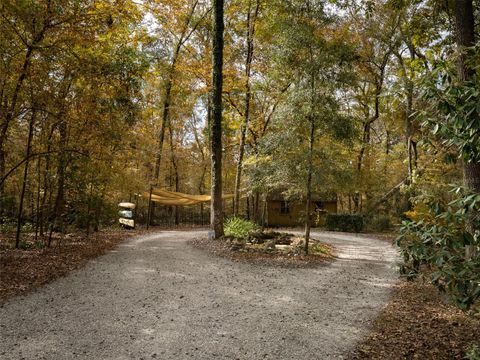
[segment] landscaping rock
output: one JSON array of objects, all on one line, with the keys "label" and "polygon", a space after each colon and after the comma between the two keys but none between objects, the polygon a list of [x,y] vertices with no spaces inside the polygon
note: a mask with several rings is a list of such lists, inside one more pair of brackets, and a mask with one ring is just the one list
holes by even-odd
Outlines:
[{"label": "landscaping rock", "polygon": [[276,246],[275,240],[270,240],[265,243],[265,251],[268,252],[272,252],[276,250],[275,244]]}]

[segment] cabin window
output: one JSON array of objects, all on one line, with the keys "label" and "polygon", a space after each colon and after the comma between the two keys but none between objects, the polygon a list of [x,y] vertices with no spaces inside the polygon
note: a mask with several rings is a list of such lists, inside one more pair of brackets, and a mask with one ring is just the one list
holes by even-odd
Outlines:
[{"label": "cabin window", "polygon": [[283,214],[289,214],[290,210],[289,205],[287,201],[281,201],[280,209],[280,213]]}]

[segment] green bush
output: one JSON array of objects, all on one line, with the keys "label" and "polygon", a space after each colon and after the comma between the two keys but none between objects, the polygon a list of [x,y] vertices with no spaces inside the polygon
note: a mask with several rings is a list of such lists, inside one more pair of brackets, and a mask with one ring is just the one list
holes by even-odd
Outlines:
[{"label": "green bush", "polygon": [[37,249],[41,249],[45,247],[45,245],[44,243],[40,241],[30,242],[22,239],[19,243],[19,248],[23,250]]},{"label": "green bush", "polygon": [[[480,231],[478,227],[480,220],[480,194],[470,194],[459,188],[454,191],[457,198],[448,204],[439,203],[436,199],[423,198],[424,205],[427,210],[419,220],[408,220],[403,222],[396,243],[400,247],[405,262],[400,269],[409,279],[418,275],[422,269],[422,265],[430,269],[432,283],[438,287],[441,291],[445,291],[460,308],[467,309],[480,299]],[[466,247],[474,248],[470,258],[466,258]],[[473,224],[473,228],[466,224]]]},{"label": "green bush", "polygon": [[326,218],[325,225],[328,230],[333,231],[354,232],[358,232],[362,231],[364,224],[363,218],[361,215],[351,214],[328,214]]},{"label": "green bush", "polygon": [[465,359],[472,360],[480,360],[480,348],[475,344],[471,344],[466,354]]},{"label": "green bush", "polygon": [[27,233],[32,232],[34,231],[34,227],[32,223],[28,222],[24,224],[21,227],[22,234],[23,233]]},{"label": "green bush", "polygon": [[225,235],[241,239],[245,239],[253,232],[259,229],[258,225],[251,221],[245,220],[237,217],[233,217],[225,221],[224,228]]},{"label": "green bush", "polygon": [[0,221],[0,233],[4,234],[14,232],[16,228],[16,225],[14,219],[8,218],[1,218]]}]

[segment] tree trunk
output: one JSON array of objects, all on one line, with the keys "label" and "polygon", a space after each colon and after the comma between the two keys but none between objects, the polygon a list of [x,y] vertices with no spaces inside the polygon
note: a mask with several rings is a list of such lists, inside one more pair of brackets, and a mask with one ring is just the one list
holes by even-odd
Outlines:
[{"label": "tree trunk", "polygon": [[305,235],[305,253],[308,254],[308,249],[310,236],[311,224],[310,214],[311,210],[312,186],[313,160],[313,152],[315,136],[315,119],[310,115],[310,136],[309,140],[308,163],[308,169],[306,189],[306,202]]},{"label": "tree trunk", "polygon": [[67,125],[65,121],[66,120],[62,120],[59,125],[60,144],[59,145],[60,149],[58,157],[57,179],[58,179],[57,191],[54,208],[50,225],[49,239],[47,244],[50,248],[53,233],[56,223],[58,219],[62,214],[64,203],[65,174],[67,164],[67,160],[65,151],[67,142]]},{"label": "tree trunk", "polygon": [[252,12],[252,0],[249,0],[248,4],[247,25],[247,53],[245,73],[246,78],[245,83],[245,104],[244,117],[241,129],[239,149],[239,153],[236,171],[234,198],[234,216],[237,216],[239,211],[240,193],[241,180],[246,138],[246,133],[249,126],[250,118],[251,86],[250,88],[251,66],[253,58],[254,48],[254,43],[255,23],[258,13],[260,4],[258,0],[256,1],[256,5],[253,15]]},{"label": "tree trunk", "polygon": [[[463,170],[464,185],[469,189],[479,194],[480,194],[480,163],[464,163]],[[479,227],[478,216],[475,222],[475,220],[468,222],[466,226],[467,231],[473,235]],[[467,245],[465,251],[465,255],[467,259],[471,259],[475,255],[477,250],[474,245]]]},{"label": "tree trunk", "polygon": [[[182,48],[194,31],[188,32],[194,13],[199,1],[197,0],[193,2],[193,3],[189,13],[186,19],[180,36],[174,48],[169,70],[167,75],[167,79],[165,83],[165,92],[163,102],[163,108],[161,128],[160,130],[158,147],[154,172],[154,179],[157,186],[159,185],[160,171],[166,127],[169,126],[170,118],[170,108],[172,99],[171,96],[177,62]],[[154,203],[151,207],[152,217],[154,217]],[[195,29],[198,26],[199,22],[193,28]]]},{"label": "tree trunk", "polygon": [[211,164],[212,168],[211,175],[211,225],[213,232],[213,237],[217,239],[224,235],[223,224],[222,195],[222,99],[223,77],[224,15],[224,0],[213,0],[213,12],[214,16],[213,31],[213,62],[212,81],[213,85],[212,94],[212,112],[211,135]]},{"label": "tree trunk", "polygon": [[[406,102],[405,107],[405,142],[407,155],[408,169],[408,174],[409,182],[412,183],[413,179],[413,175],[416,168],[416,154],[415,143],[412,139],[413,132],[412,128],[413,102],[413,94],[414,86],[413,81],[409,78],[405,64],[401,55],[397,51],[396,56],[403,72],[402,76],[404,85],[406,90],[405,97]],[[410,59],[415,61],[415,55],[414,51],[410,47]]]},{"label": "tree trunk", "polygon": [[[311,223],[310,213],[311,211],[312,185],[313,161],[313,153],[315,138],[315,117],[314,112],[316,100],[315,92],[316,90],[316,75],[314,71],[312,71],[310,84],[311,88],[311,105],[310,114],[308,119],[310,123],[310,127],[309,146],[307,162],[308,169],[307,170],[306,198],[305,239],[305,247],[304,251],[308,256],[308,249],[310,237]],[[313,51],[310,47],[310,53],[311,61],[312,63],[314,58]]]},{"label": "tree trunk", "polygon": [[41,204],[40,200],[41,200],[40,194],[41,190],[41,156],[39,156],[37,160],[37,178],[36,205],[35,226],[35,241],[39,240],[38,239],[41,212],[40,208]]},{"label": "tree trunk", "polygon": [[458,61],[458,74],[461,81],[470,81],[475,76],[475,70],[472,66],[472,64],[467,61],[468,56],[465,52],[466,49],[475,45],[475,28],[473,6],[473,0],[456,0],[455,5],[456,39],[456,40],[460,55]]},{"label": "tree trunk", "polygon": [[[174,56],[171,66],[167,79],[165,86],[165,91],[163,105],[163,110],[161,127],[159,136],[159,140],[154,172],[154,182],[156,186],[160,186],[160,170],[162,157],[165,138],[165,134],[166,128],[169,123],[169,119],[171,99],[171,93],[173,82],[173,74],[174,76],[176,58]],[[155,204],[153,201],[150,205],[150,219],[155,217]]]},{"label": "tree trunk", "polygon": [[[175,151],[173,141],[174,141],[173,136],[173,132],[172,127],[170,122],[169,127],[169,133],[170,149],[171,161],[173,168],[174,172],[175,186],[175,191],[178,192],[180,191],[180,180],[178,168],[177,159],[175,155]],[[179,224],[179,209],[178,205],[173,207],[175,225],[178,226]]]},{"label": "tree trunk", "polygon": [[[33,46],[28,46],[21,72],[18,78],[12,95],[12,99],[9,107],[6,112],[5,116],[2,116],[2,121],[0,129],[0,180],[4,177],[6,169],[6,153],[4,148],[10,123],[13,119],[15,117],[15,113],[18,96],[22,87],[24,81],[26,77],[30,63],[33,50]],[[0,199],[4,193],[4,183],[0,184]]]},{"label": "tree trunk", "polygon": [[173,78],[173,73],[175,69],[175,64],[173,61],[165,86],[165,92],[163,104],[163,110],[161,127],[159,137],[159,141],[154,172],[154,179],[157,185],[159,185],[159,181],[161,162],[165,137],[165,130],[169,123],[169,119],[171,98],[171,94]]},{"label": "tree trunk", "polygon": [[468,188],[478,193],[480,193],[480,163],[467,163],[465,164],[464,165],[464,185]]},{"label": "tree trunk", "polygon": [[[32,40],[32,43],[27,46],[25,56],[20,74],[17,79],[10,104],[10,105],[7,109],[5,114],[0,114],[0,120],[2,120],[0,127],[0,179],[3,178],[6,170],[5,166],[6,162],[5,144],[10,123],[15,117],[15,113],[17,105],[18,95],[19,95],[30,66],[35,47],[43,40],[47,27],[44,25]],[[0,200],[4,192],[4,182],[0,186]]]},{"label": "tree trunk", "polygon": [[[456,32],[457,44],[460,54],[458,60],[458,76],[461,81],[471,81],[475,76],[475,69],[472,65],[473,62],[468,59],[469,55],[465,50],[475,45],[475,28],[473,4],[473,0],[457,0],[455,3],[455,12]],[[480,193],[480,162],[464,162],[463,170],[465,187],[477,193]],[[474,256],[476,250],[474,246],[466,246],[465,257],[469,259]],[[467,231],[473,234],[479,227],[478,223],[470,222],[466,225]],[[474,113],[476,123],[480,121],[478,113]]]},{"label": "tree trunk", "polygon": [[268,213],[267,215],[268,203],[268,194],[269,193],[265,194],[263,201],[263,207],[262,214],[261,225],[262,231],[264,230],[267,222]]},{"label": "tree trunk", "polygon": [[39,226],[39,230],[40,236],[44,237],[45,225],[45,215],[47,207],[47,196],[50,192],[50,184],[48,180],[48,174],[50,170],[50,165],[51,157],[50,153],[51,147],[51,137],[53,133],[53,128],[47,139],[47,153],[45,161],[45,166],[43,180],[43,195],[42,195],[39,220],[40,221]]},{"label": "tree trunk", "polygon": [[31,146],[36,113],[35,110],[32,113],[29,125],[29,129],[28,136],[26,151],[26,159],[22,184],[22,188],[20,196],[20,201],[18,210],[17,223],[16,235],[15,246],[18,250],[20,243],[20,237],[21,231],[22,217],[23,207],[27,181],[28,173],[29,159],[31,151]]},{"label": "tree trunk", "polygon": [[255,190],[255,192],[253,196],[252,197],[252,206],[253,210],[252,215],[255,222],[260,223],[261,221],[260,214],[259,216],[259,211],[260,195],[258,190]]}]

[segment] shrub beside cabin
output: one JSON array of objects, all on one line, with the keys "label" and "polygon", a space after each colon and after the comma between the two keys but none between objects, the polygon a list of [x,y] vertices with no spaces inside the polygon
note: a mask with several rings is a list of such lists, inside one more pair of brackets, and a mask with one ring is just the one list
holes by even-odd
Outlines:
[{"label": "shrub beside cabin", "polygon": [[[299,226],[304,225],[305,207],[305,201],[293,200],[286,200],[281,196],[272,196],[268,198],[267,205],[267,222],[268,226]],[[336,196],[328,197],[322,197],[316,196],[312,198],[312,212],[310,213],[312,226],[319,226],[324,225],[326,216],[328,214],[337,214],[337,200]]]}]

